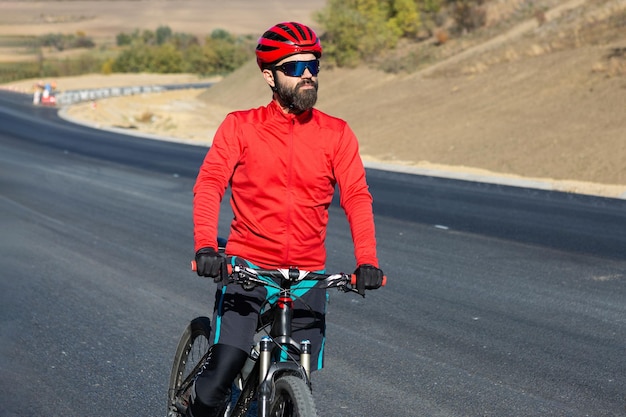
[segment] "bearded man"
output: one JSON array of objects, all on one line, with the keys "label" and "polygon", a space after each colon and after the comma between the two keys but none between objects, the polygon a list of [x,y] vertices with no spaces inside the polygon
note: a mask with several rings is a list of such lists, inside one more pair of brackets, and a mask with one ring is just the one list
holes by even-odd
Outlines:
[{"label": "bearded man", "polygon": [[[372,204],[356,137],[346,122],[313,108],[317,99],[319,64],[322,50],[319,39],[311,28],[294,22],[276,24],[260,37],[256,50],[257,61],[265,81],[272,90],[272,101],[265,107],[230,113],[221,124],[199,172],[194,189],[193,212],[197,273],[201,276],[213,277],[217,282],[209,358],[195,382],[187,415],[195,417],[222,416],[226,407],[231,384],[246,360],[252,346],[260,308],[264,302],[276,294],[261,286],[247,289],[223,281],[227,262],[255,268],[295,268],[308,271],[324,271],[326,261],[325,242],[329,209],[336,185],[340,188],[341,203],[350,225],[356,262],[357,289],[362,296],[365,290],[381,287],[383,274],[378,265]],[[311,371],[322,368],[325,333],[326,292],[306,280],[291,287],[298,297],[294,305],[293,336],[294,340],[311,340]],[[234,215],[225,251],[228,258],[217,252],[218,218],[222,199],[229,184],[231,188],[231,204]]]}]

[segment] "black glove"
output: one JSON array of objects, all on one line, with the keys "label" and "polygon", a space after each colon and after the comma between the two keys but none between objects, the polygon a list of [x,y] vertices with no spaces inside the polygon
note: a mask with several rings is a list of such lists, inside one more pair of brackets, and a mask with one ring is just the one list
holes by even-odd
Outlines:
[{"label": "black glove", "polygon": [[202,248],[197,251],[195,256],[196,266],[196,271],[199,276],[209,277],[213,278],[216,283],[222,281],[227,277],[226,258],[211,247],[205,247],[207,248]]},{"label": "black glove", "polygon": [[354,273],[356,277],[356,288],[359,294],[363,296],[365,295],[365,290],[377,289],[381,287],[383,282],[383,277],[384,275],[382,270],[373,266],[368,264],[358,266]]}]

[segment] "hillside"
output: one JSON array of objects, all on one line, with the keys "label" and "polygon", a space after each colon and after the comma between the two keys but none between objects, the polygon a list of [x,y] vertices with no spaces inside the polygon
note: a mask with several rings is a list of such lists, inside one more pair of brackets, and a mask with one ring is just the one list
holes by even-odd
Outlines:
[{"label": "hillside", "polygon": [[[626,1],[589,6],[585,2],[542,26],[535,26],[525,33],[516,34],[517,26],[501,38],[501,43],[487,48],[478,47],[461,60],[455,60],[408,75],[393,75],[367,69],[324,71],[320,73],[320,95],[319,108],[347,119],[359,136],[364,156],[386,162],[424,165],[435,164],[470,167],[529,177],[584,181],[626,185]],[[261,79],[256,66],[251,63],[201,96],[203,100],[233,108],[243,108],[267,103],[270,91]]]},{"label": "hillside", "polygon": [[[552,181],[556,189],[617,197],[626,195],[626,0],[581,0],[559,1],[544,0],[544,4],[554,6],[540,19],[525,19],[497,33],[495,28],[481,38],[452,39],[438,49],[441,58],[434,65],[424,66],[416,72],[391,74],[369,68],[345,69],[323,68],[320,74],[320,109],[346,119],[358,134],[364,159],[398,165]],[[140,97],[112,99],[77,106],[67,110],[68,116],[102,126],[115,126],[159,134],[197,143],[209,143],[214,130],[227,111],[267,104],[271,95],[254,62],[247,65],[206,91],[173,92]],[[145,83],[141,76],[121,76],[114,81],[128,84]],[[91,76],[93,86],[111,82],[111,77]],[[57,80],[61,89],[70,89],[77,78]],[[493,2],[504,4],[524,3],[516,0]]]}]

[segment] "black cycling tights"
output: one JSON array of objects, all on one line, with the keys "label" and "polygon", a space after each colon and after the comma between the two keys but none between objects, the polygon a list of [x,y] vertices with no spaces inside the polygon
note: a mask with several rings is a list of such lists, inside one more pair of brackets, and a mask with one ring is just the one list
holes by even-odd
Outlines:
[{"label": "black cycling tights", "polygon": [[189,409],[188,415],[195,417],[211,417],[221,415],[218,413],[223,413],[228,400],[231,387],[235,378],[243,366],[248,356],[248,352],[245,352],[238,348],[227,345],[217,344],[212,346],[207,362],[195,381],[195,396],[192,395],[192,402]]}]

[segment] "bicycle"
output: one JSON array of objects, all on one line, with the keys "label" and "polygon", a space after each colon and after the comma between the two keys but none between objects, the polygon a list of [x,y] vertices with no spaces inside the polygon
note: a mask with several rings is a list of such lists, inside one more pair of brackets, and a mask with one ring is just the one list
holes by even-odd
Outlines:
[{"label": "bicycle", "polygon": [[[253,401],[257,401],[259,417],[315,417],[317,413],[312,394],[310,376],[311,344],[306,340],[299,342],[293,340],[291,325],[294,297],[291,292],[292,284],[305,280],[326,281],[322,288],[335,288],[343,292],[358,292],[354,288],[356,276],[344,273],[322,274],[294,269],[255,269],[237,265],[229,267],[229,282],[236,283],[245,287],[259,285],[272,286],[279,290],[277,302],[271,304],[259,314],[257,336],[261,335],[260,341],[251,351],[246,363],[233,383],[235,390],[240,391],[238,398],[232,401],[224,415],[228,417],[245,417]],[[182,335],[175,354],[168,390],[168,417],[179,417],[184,416],[195,377],[201,369],[209,353],[210,319],[206,317],[197,317],[190,322]],[[272,278],[271,282],[259,277]]]}]

